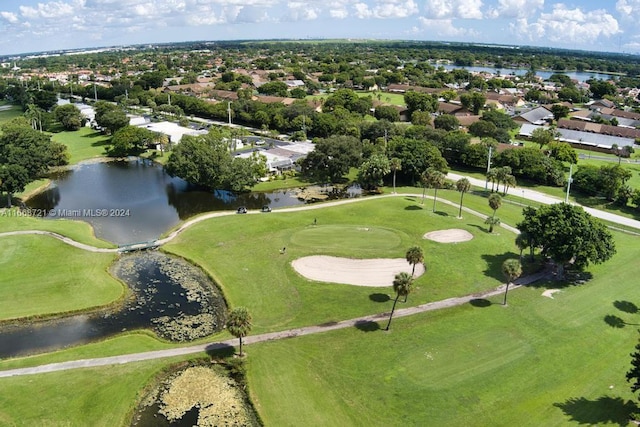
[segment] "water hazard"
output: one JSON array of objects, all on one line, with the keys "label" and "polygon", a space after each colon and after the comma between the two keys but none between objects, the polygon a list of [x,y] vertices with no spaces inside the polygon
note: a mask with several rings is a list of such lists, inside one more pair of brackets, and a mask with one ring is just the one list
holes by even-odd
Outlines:
[{"label": "water hazard", "polygon": [[149,251],[124,255],[112,266],[111,273],[127,283],[131,293],[120,306],[114,309],[91,314],[76,315],[57,320],[37,321],[30,324],[8,325],[0,331],[0,359],[50,351],[73,345],[84,344],[96,339],[112,336],[125,331],[144,328],[153,330],[161,337],[171,341],[182,342],[204,337],[220,330],[225,322],[226,304],[218,288],[202,270],[182,259],[154,251]]},{"label": "water hazard", "polygon": [[[87,221],[93,226],[97,236],[120,245],[152,241],[183,220],[202,212],[226,210],[234,211],[240,206],[258,210],[265,205],[273,208],[298,205],[323,199],[360,197],[360,188],[317,188],[285,190],[268,193],[255,192],[238,194],[225,191],[204,191],[191,186],[181,179],[168,176],[161,166],[144,160],[130,160],[101,163],[85,163],[51,176],[53,183],[48,189],[26,201],[30,209],[55,213],[46,218],[56,220],[61,217]],[[224,299],[215,285],[200,269],[181,259],[167,256],[161,252],[153,251],[121,256],[110,272],[128,285],[130,294],[121,307],[96,313],[69,316],[62,319],[3,325],[0,329],[0,358],[4,358],[51,351],[73,345],[83,344],[133,329],[151,329],[166,340],[187,341],[207,336],[221,329],[226,311]]]}]

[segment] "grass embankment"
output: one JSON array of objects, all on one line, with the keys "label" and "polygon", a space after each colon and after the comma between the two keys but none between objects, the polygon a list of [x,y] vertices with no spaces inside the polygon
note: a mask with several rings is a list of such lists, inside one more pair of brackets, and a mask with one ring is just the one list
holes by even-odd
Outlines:
[{"label": "grass embankment", "polygon": [[[112,243],[101,240],[95,237],[92,226],[85,222],[65,219],[47,220],[31,217],[26,217],[15,208],[10,210],[0,210],[0,233],[4,232],[26,230],[41,230],[54,232],[70,238],[76,241],[101,248],[111,248],[115,247]],[[0,241],[5,237],[0,237]]]},{"label": "grass embankment", "polygon": [[108,274],[107,268],[115,258],[115,254],[93,253],[75,248],[48,236],[29,235],[1,237],[0,249],[0,267],[4,273],[0,276],[0,321],[35,316],[46,316],[62,313],[85,310],[94,307],[107,305],[123,297],[125,289],[121,283]]},{"label": "grass embankment", "polygon": [[87,160],[106,156],[106,148],[110,139],[110,136],[105,135],[88,127],[84,127],[76,131],[66,131],[58,133],[52,135],[52,140],[66,145],[69,155],[69,163],[72,164]]}]

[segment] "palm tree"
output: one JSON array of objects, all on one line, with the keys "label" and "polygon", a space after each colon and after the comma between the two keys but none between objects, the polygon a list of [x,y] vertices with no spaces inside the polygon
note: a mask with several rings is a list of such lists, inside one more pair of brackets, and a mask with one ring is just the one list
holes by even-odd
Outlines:
[{"label": "palm tree", "polygon": [[497,178],[497,174],[496,169],[489,169],[491,170],[487,171],[486,176],[487,181],[490,181],[492,185],[491,190],[491,192],[494,192],[494,185]]},{"label": "palm tree", "polygon": [[468,192],[472,186],[467,178],[461,178],[456,183],[456,187],[457,189],[461,194],[459,212],[458,218],[462,218],[462,205],[464,193]]},{"label": "palm tree", "polygon": [[385,329],[388,331],[391,323],[392,317],[394,313],[397,302],[400,296],[402,295],[406,297],[411,291],[413,279],[409,274],[405,272],[400,273],[396,274],[393,284],[394,291],[396,292],[396,295],[387,325]]},{"label": "palm tree", "polygon": [[528,233],[524,232],[520,232],[516,237],[515,242],[516,245],[520,251],[520,256],[519,254],[520,259],[522,259],[524,250],[529,246],[529,243],[530,239]]},{"label": "palm tree", "polygon": [[406,253],[406,261],[412,265],[412,271],[411,275],[413,278],[415,271],[415,266],[419,263],[424,262],[424,254],[423,249],[419,246],[410,247]]},{"label": "palm tree", "polygon": [[499,218],[496,218],[495,216],[497,209],[501,207],[501,201],[502,199],[500,195],[496,193],[492,193],[488,199],[489,206],[493,209],[493,216],[486,219],[485,223],[489,225],[489,233],[493,232],[494,225],[498,225],[500,222]]},{"label": "palm tree", "polygon": [[[437,198],[437,190],[444,185],[446,178],[445,174],[438,170],[430,166],[423,174],[425,183],[434,189],[433,213],[435,209]],[[424,199],[424,193],[423,196]]]},{"label": "palm tree", "polygon": [[507,301],[507,295],[510,284],[519,277],[521,276],[522,272],[522,266],[519,260],[515,259],[508,259],[503,262],[502,267],[502,271],[507,281],[505,292],[504,296],[503,305],[506,305]]},{"label": "palm tree", "polygon": [[517,182],[515,176],[509,174],[505,176],[504,183],[504,195],[506,196],[510,187],[515,187]]},{"label": "palm tree", "polygon": [[246,307],[237,307],[229,312],[227,322],[227,328],[232,335],[239,339],[239,355],[243,357],[242,346],[242,339],[250,332],[252,325],[251,321],[252,321],[251,315]]},{"label": "palm tree", "polygon": [[397,158],[398,157],[394,157],[390,159],[390,168],[393,173],[393,194],[397,193],[396,192],[396,172],[400,170],[401,170],[401,159]]}]

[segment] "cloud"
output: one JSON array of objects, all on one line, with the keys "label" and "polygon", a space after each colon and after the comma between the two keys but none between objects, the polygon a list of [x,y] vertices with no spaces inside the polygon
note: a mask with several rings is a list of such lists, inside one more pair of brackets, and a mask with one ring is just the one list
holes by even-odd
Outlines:
[{"label": "cloud", "polygon": [[497,7],[492,8],[487,12],[487,16],[493,18],[522,18],[530,16],[536,13],[537,11],[542,9],[544,5],[544,0],[498,0]]},{"label": "cloud", "polygon": [[36,7],[26,6],[20,6],[19,9],[22,16],[29,19],[55,19],[73,15],[76,8],[79,4],[72,5],[68,3],[55,1],[47,3],[38,3]]},{"label": "cloud", "polygon": [[308,3],[303,1],[290,1],[287,5],[289,10],[286,16],[286,19],[292,21],[305,21],[314,20],[318,18],[321,10],[317,7],[312,6]]},{"label": "cloud", "polygon": [[618,0],[616,4],[616,9],[620,14],[622,19],[627,21],[631,21],[635,24],[640,18],[640,0]]},{"label": "cloud", "polygon": [[5,20],[9,23],[11,24],[15,24],[19,22],[17,15],[14,13],[4,11],[0,11],[0,18],[4,19]]},{"label": "cloud", "polygon": [[512,32],[523,35],[531,41],[537,41],[545,38],[555,43],[568,44],[588,45],[602,37],[609,37],[621,32],[620,28],[616,19],[604,10],[584,11],[578,8],[568,9],[564,4],[556,4],[551,13],[541,13],[537,20],[531,23],[525,18],[518,19],[515,24],[510,25]]},{"label": "cloud", "polygon": [[453,19],[459,18],[464,19],[482,19],[483,17],[482,9],[483,4],[482,0],[426,0],[424,7],[424,15],[426,19],[438,20]]},{"label": "cloud", "polygon": [[417,33],[425,33],[429,35],[435,35],[441,37],[447,37],[454,38],[478,36],[478,34],[475,30],[471,29],[455,27],[453,23],[452,19],[430,19],[422,17],[418,18],[422,28],[413,27],[412,32]]}]

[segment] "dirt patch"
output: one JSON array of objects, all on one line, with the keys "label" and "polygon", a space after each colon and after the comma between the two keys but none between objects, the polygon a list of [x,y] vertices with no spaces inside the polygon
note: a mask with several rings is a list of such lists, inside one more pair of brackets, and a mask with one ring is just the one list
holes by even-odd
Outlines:
[{"label": "dirt patch", "polygon": [[473,235],[466,230],[458,229],[448,229],[446,230],[442,230],[430,232],[425,234],[423,238],[427,239],[441,243],[455,243],[468,241],[473,239]]},{"label": "dirt patch", "polygon": [[[392,286],[395,275],[401,272],[412,273],[412,266],[404,258],[392,259],[355,259],[326,256],[308,256],[291,261],[293,268],[300,274],[308,279],[322,282],[339,283],[359,286],[378,287]],[[415,266],[415,277],[421,276],[424,272],[424,267],[421,263]]]}]

